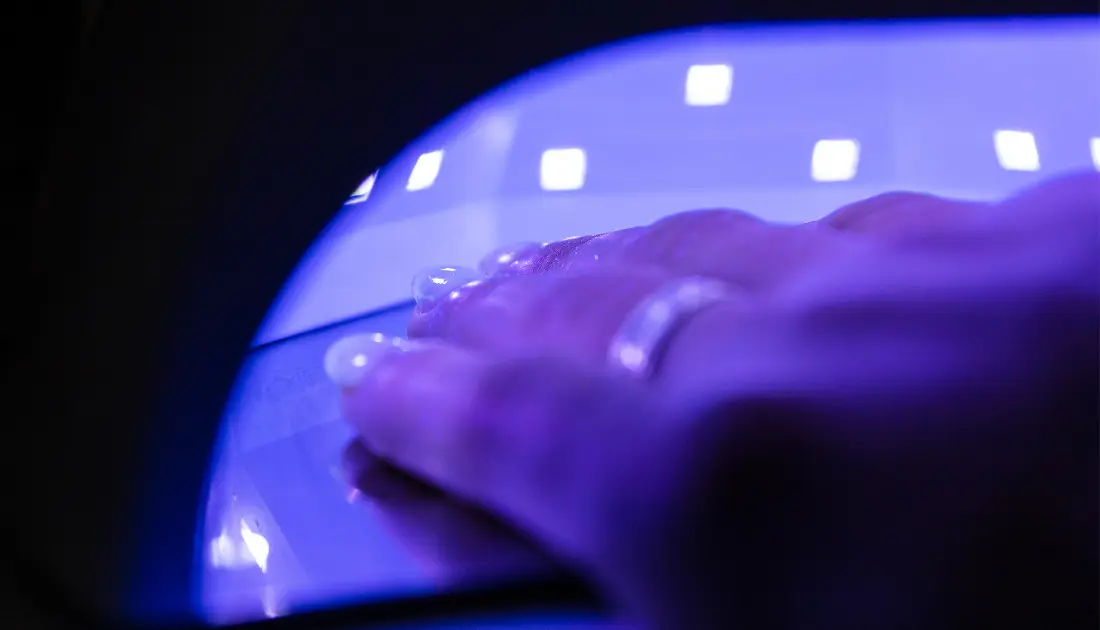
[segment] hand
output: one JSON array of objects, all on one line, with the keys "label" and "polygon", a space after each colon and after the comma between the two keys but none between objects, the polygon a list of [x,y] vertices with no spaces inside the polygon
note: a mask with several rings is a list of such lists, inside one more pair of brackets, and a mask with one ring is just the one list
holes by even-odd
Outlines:
[{"label": "hand", "polygon": [[[877,197],[805,226],[772,226],[741,214],[715,211],[678,215],[648,227],[517,251],[518,259],[486,280],[421,304],[410,324],[410,337],[433,342],[410,352],[361,351],[379,360],[332,371],[345,385],[344,410],[370,452],[442,490],[499,517],[596,582],[623,614],[651,627],[946,627],[1094,619],[1095,605],[1098,332],[1100,317],[1100,178],[1086,175],[1057,179],[997,204],[971,204],[903,193]],[[639,301],[672,278],[701,274],[730,282],[733,298],[697,313],[675,333],[652,380],[642,382],[607,367],[605,349],[616,329]],[[1037,564],[1033,571],[1012,562],[1015,557]]]}]

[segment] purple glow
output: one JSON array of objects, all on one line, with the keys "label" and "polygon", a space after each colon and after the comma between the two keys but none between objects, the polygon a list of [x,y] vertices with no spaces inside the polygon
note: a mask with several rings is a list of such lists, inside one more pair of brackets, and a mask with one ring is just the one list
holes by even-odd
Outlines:
[{"label": "purple glow", "polygon": [[[201,540],[208,562],[197,570],[197,598],[213,622],[282,614],[287,610],[447,587],[461,581],[500,578],[542,568],[524,549],[491,544],[447,551],[457,567],[444,569],[395,540],[379,513],[349,490],[335,468],[349,432],[338,417],[335,387],[324,378],[322,360],[328,344],[351,332],[402,334],[408,307],[384,310],[409,301],[409,280],[420,267],[442,263],[475,267],[481,256],[504,243],[545,241],[627,227],[696,207],[739,207],[776,221],[808,221],[850,201],[891,190],[909,189],[967,198],[997,197],[1052,172],[1100,164],[1100,34],[1093,19],[1069,22],[854,27],[718,29],[643,40],[584,55],[533,74],[480,101],[415,143],[386,170],[365,180],[334,224],[302,262],[255,338],[260,347],[243,367],[212,473],[217,480]],[[337,328],[308,332],[328,323],[375,313]]]}]

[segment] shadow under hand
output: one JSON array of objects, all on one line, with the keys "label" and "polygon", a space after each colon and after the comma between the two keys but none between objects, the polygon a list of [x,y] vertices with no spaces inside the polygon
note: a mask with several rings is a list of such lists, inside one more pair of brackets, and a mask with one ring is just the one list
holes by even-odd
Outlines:
[{"label": "shadow under hand", "polygon": [[382,524],[411,554],[438,587],[453,587],[525,577],[547,578],[567,575],[567,571],[534,543],[486,512],[462,502],[396,468],[373,454],[361,441],[353,440],[345,449],[343,455],[343,471],[355,491],[374,508]]}]

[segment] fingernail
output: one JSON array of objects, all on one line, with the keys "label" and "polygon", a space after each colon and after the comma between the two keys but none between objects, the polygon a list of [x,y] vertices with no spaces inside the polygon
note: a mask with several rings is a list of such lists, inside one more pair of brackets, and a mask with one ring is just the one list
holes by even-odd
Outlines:
[{"label": "fingernail", "polygon": [[479,271],[486,276],[491,276],[505,269],[517,261],[542,247],[541,243],[529,242],[522,242],[498,247],[481,259],[478,266]]},{"label": "fingernail", "polygon": [[483,276],[477,270],[465,267],[441,267],[422,270],[415,275],[412,282],[412,295],[417,305],[422,308],[428,306],[465,285],[482,280]]},{"label": "fingernail", "polygon": [[324,357],[324,369],[330,380],[342,388],[353,388],[361,384],[382,358],[390,353],[404,350],[407,342],[404,340],[376,333],[352,335],[338,340],[329,347]]},{"label": "fingernail", "polygon": [[355,477],[343,470],[338,466],[333,466],[330,470],[331,475],[340,485],[345,499],[349,504],[355,503],[361,498],[361,494],[357,487],[353,485]]},{"label": "fingernail", "polygon": [[439,490],[431,487],[401,471],[370,452],[362,442],[354,441],[346,447],[342,457],[339,473],[346,487],[345,492],[348,503],[364,500],[379,501],[402,499],[421,499],[440,496]]}]

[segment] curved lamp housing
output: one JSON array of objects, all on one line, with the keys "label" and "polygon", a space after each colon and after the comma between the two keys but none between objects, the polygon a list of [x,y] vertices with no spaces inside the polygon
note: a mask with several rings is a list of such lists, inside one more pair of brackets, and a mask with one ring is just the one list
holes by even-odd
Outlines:
[{"label": "curved lamp housing", "polygon": [[[318,312],[301,298],[315,280],[299,261],[321,233],[339,265],[341,221],[324,231],[342,207],[378,208],[380,222],[387,207],[373,199],[425,192],[448,177],[447,134],[504,102],[537,120],[538,97],[512,98],[598,73],[627,58],[661,59],[661,50],[681,51],[668,67],[674,86],[650,105],[686,116],[684,138],[729,123],[742,148],[717,163],[696,158],[690,170],[634,165],[635,180],[615,178],[608,156],[628,151],[613,142],[526,134],[512,145],[514,161],[479,196],[632,195],[645,199],[660,192],[630,183],[666,178],[680,187],[649,213],[609,217],[605,226],[541,214],[544,238],[560,238],[575,229],[611,229],[708,202],[698,178],[726,171],[732,190],[783,221],[814,218],[797,212],[780,217],[792,198],[815,199],[804,213],[821,212],[860,195],[901,187],[977,196],[1001,194],[1046,172],[1100,162],[1100,40],[1094,19],[868,25],[747,26],[684,31],[585,54],[522,78],[527,71],[598,46],[671,29],[769,17],[782,11],[767,3],[732,6],[688,0],[645,11],[634,3],[607,2],[609,11],[568,12],[559,4],[485,8],[443,3],[428,10],[408,4],[276,2],[109,6],[90,42],[87,63],[58,141],[34,231],[38,314],[32,350],[11,395],[32,412],[13,444],[34,459],[20,465],[46,474],[15,475],[12,524],[20,583],[44,611],[65,604],[73,619],[155,626],[203,621],[202,573],[214,557],[221,568],[243,564],[266,573],[275,542],[258,530],[245,509],[225,538],[208,539],[207,497],[229,477],[210,463],[228,449],[221,419],[248,375],[241,362],[256,349],[398,301],[391,291],[370,303],[344,302]],[[427,589],[439,611],[496,607],[510,599],[541,607],[594,608],[577,583],[540,570],[521,578],[509,573],[460,597]],[[383,587],[367,593],[372,623],[414,612]],[[513,216],[483,244],[540,237]],[[761,125],[766,114],[809,122],[797,128]],[[467,103],[518,76],[515,83],[467,107]],[[336,613],[317,613],[313,626],[338,621]],[[457,110],[437,132],[408,144]],[[386,274],[374,274],[372,288],[392,281]],[[974,56],[970,66],[958,55],[967,45]],[[456,186],[479,185],[468,177],[450,181]],[[961,173],[955,159],[978,165]]]}]

